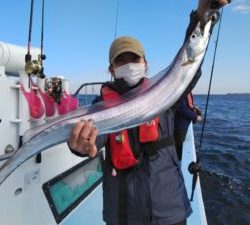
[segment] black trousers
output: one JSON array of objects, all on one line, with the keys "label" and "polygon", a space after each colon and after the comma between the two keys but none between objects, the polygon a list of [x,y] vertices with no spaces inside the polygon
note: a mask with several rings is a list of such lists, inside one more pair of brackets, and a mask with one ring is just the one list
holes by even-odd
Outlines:
[{"label": "black trousers", "polygon": [[187,130],[183,129],[179,129],[174,131],[175,143],[176,150],[179,161],[182,159],[183,143],[185,140],[187,132]]},{"label": "black trousers", "polygon": [[183,220],[183,221],[173,224],[171,225],[186,225],[186,220]]},{"label": "black trousers", "polygon": [[[186,220],[183,220],[183,221],[173,224],[170,225],[186,225]],[[117,224],[108,224],[108,223],[105,225],[119,225]]]}]

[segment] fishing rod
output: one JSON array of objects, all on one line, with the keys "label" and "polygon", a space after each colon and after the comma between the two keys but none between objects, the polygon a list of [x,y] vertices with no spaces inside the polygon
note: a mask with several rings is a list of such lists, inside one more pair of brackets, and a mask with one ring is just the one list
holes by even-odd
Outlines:
[{"label": "fishing rod", "polygon": [[[208,90],[206,102],[204,117],[202,128],[199,145],[197,153],[197,157],[196,162],[191,162],[188,167],[189,172],[194,175],[193,176],[192,185],[192,189],[190,201],[193,201],[194,190],[195,190],[196,185],[199,172],[202,172],[202,169],[200,165],[199,166],[200,160],[200,154],[202,146],[203,139],[206,121],[207,115],[208,106],[211,90],[213,76],[214,72],[214,68],[217,50],[220,33],[221,27],[222,18],[223,14],[223,7],[221,10],[221,14],[220,18],[219,25],[217,33],[217,37],[215,43],[215,47],[212,64],[211,72],[210,77]],[[214,2],[215,5],[211,5],[211,7],[218,7],[217,3],[219,2],[215,1]]]},{"label": "fishing rod", "polygon": [[30,78],[31,74],[37,75],[37,76],[41,78],[45,78],[45,76],[43,72],[44,68],[43,67],[43,62],[41,61],[45,60],[46,56],[43,53],[43,39],[44,21],[44,0],[43,0],[42,5],[42,18],[41,45],[41,52],[37,60],[32,60],[32,57],[30,53],[31,47],[31,40],[32,28],[33,16],[34,0],[31,0],[30,16],[29,23],[29,27],[28,44],[27,53],[25,56],[25,70],[29,77],[29,87],[30,85]]},{"label": "fishing rod", "polygon": [[[46,78],[45,77],[43,64],[43,60],[47,59],[46,58],[46,56],[47,55],[43,54],[43,48],[44,44],[43,46],[44,40],[44,10],[45,0],[42,0],[42,14],[41,31],[41,42],[40,47],[41,51],[39,57],[38,55],[38,60],[40,64],[41,67],[39,71],[38,72],[39,77],[42,79]],[[41,163],[42,161],[42,154],[40,153],[36,155],[36,163]]]},{"label": "fishing rod", "polygon": [[28,63],[26,62],[31,61],[31,56],[30,52],[31,42],[32,26],[33,16],[33,12],[34,0],[31,0],[30,12],[29,27],[28,40],[27,49],[27,53],[25,57],[25,62]]},{"label": "fishing rod", "polygon": [[[30,12],[29,25],[28,44],[27,49],[27,53],[25,56],[25,70],[28,75],[29,79],[28,80],[28,86],[30,89],[31,79],[31,75],[33,74],[43,79],[44,78],[45,78],[43,63],[43,59],[44,61],[46,58],[46,57],[43,53],[44,32],[44,10],[45,0],[42,0],[42,14],[41,33],[41,47],[40,45],[41,51],[39,56],[38,54],[38,59],[36,60],[32,60],[31,49],[31,42],[32,28],[33,16],[34,4],[34,0],[31,0]],[[40,153],[36,155],[36,161],[37,163],[41,163],[41,155]],[[20,137],[19,146],[23,145],[22,144],[22,137]]]},{"label": "fishing rod", "polygon": [[114,38],[115,40],[117,36],[118,19],[119,11],[119,0],[117,0],[116,11],[115,25]]},{"label": "fishing rod", "polygon": [[41,52],[39,56],[39,60],[41,65],[41,69],[39,74],[41,79],[45,78],[43,63],[43,59],[44,60],[46,59],[46,55],[43,54],[43,48],[44,44],[43,46],[44,38],[44,8],[45,0],[43,0],[42,3],[42,18],[41,33]]},{"label": "fishing rod", "polygon": [[[116,13],[115,22],[114,37],[114,41],[116,39],[117,35],[118,20],[119,10],[119,0],[117,0],[116,5]],[[111,81],[113,81],[113,76],[111,76]]]},{"label": "fishing rod", "polygon": [[28,39],[27,48],[27,54],[25,56],[25,71],[27,72],[29,79],[29,84],[28,84],[30,88],[30,80],[31,72],[33,71],[28,70],[28,68],[31,62],[32,58],[31,53],[30,55],[31,42],[32,28],[33,16],[34,0],[31,0],[30,12],[29,25]]}]

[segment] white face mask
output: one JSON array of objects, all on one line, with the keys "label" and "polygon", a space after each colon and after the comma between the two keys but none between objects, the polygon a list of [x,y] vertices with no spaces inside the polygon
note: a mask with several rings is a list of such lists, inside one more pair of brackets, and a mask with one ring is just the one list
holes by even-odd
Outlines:
[{"label": "white face mask", "polygon": [[124,65],[123,65],[114,69],[115,77],[117,79],[122,79],[131,87],[137,84],[145,75],[145,64],[141,63],[129,63]]}]

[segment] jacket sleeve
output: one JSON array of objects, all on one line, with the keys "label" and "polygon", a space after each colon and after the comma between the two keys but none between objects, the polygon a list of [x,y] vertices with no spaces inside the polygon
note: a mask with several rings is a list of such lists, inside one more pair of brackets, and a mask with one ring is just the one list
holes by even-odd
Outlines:
[{"label": "jacket sleeve", "polygon": [[196,120],[197,116],[196,112],[195,112],[187,106],[185,99],[183,99],[180,104],[178,109],[176,110],[176,114],[181,115],[179,116],[183,117],[188,120],[192,120],[194,123]]}]

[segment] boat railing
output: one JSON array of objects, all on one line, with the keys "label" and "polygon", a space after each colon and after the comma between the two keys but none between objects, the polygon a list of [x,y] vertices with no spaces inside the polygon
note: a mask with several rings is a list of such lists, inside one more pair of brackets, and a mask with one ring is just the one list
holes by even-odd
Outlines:
[{"label": "boat railing", "polygon": [[3,161],[8,159],[12,157],[15,152],[10,152],[12,153],[6,153],[2,155],[0,155],[0,161]]},{"label": "boat railing", "polygon": [[[99,95],[101,86],[104,82],[91,82],[89,83],[85,83],[80,86],[75,92],[73,95],[74,97],[78,98],[79,102],[79,106],[84,106],[92,104],[92,101]],[[5,154],[1,155],[0,156],[0,162],[8,159],[12,157],[15,152],[13,151],[11,152],[6,152]]]},{"label": "boat railing", "polygon": [[85,83],[80,86],[75,92],[73,95],[74,97],[78,98],[79,102],[79,106],[83,106],[90,105],[95,98],[96,97],[99,95],[101,86],[104,82],[92,82],[88,83]]}]

